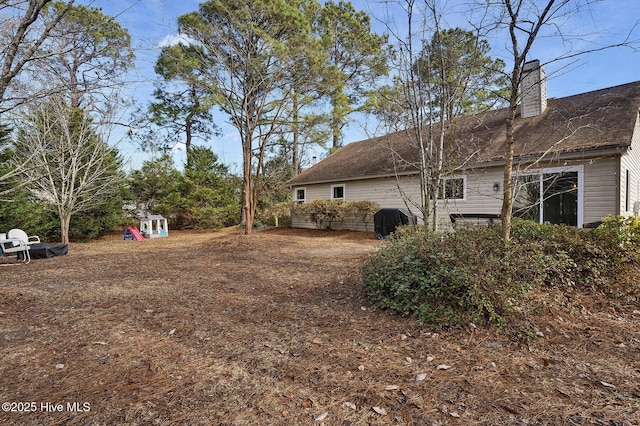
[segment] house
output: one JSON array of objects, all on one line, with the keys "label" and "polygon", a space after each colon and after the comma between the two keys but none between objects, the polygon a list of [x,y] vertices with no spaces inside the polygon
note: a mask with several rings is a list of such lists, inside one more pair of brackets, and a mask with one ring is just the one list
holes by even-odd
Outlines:
[{"label": "house", "polygon": [[[545,75],[537,60],[526,64],[520,105],[515,123],[514,202],[514,215],[548,223],[564,223],[580,227],[596,222],[608,215],[637,215],[640,207],[640,81],[567,97],[547,99]],[[419,211],[413,203],[420,203],[419,173],[415,165],[419,150],[412,141],[416,130],[407,130],[349,144],[287,182],[292,190],[294,202],[307,202],[314,199],[371,200],[386,208],[408,208],[420,219]],[[446,200],[438,200],[441,225],[450,225],[450,215],[490,216],[499,214],[501,209],[507,108],[458,118],[446,124],[448,172],[442,183]],[[293,227],[315,227],[310,219],[295,213]],[[364,230],[361,223],[345,221],[342,228]]]}]

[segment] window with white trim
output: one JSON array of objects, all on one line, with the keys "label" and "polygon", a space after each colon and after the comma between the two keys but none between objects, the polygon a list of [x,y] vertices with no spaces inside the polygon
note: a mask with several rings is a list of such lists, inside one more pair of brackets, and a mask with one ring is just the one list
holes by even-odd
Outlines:
[{"label": "window with white trim", "polygon": [[[440,183],[440,187],[437,195],[437,199],[441,201],[444,200],[452,201],[455,200],[465,200],[465,192],[466,178],[463,176],[453,176],[441,178]],[[431,196],[431,200],[436,195],[432,193]]]},{"label": "window with white trim", "polygon": [[442,192],[444,200],[464,200],[464,195],[465,179],[462,177],[448,177],[442,179]]},{"label": "window with white trim", "polygon": [[344,200],[345,198],[345,185],[343,184],[341,185],[332,185],[331,190],[331,199],[334,200]]},{"label": "window with white trim", "polygon": [[535,221],[540,223],[563,224],[574,226],[581,226],[582,215],[581,210],[582,170],[578,168],[563,168],[561,169],[545,169],[519,176],[514,179],[515,189],[515,196],[513,202],[513,216]]},{"label": "window with white trim", "polygon": [[296,188],[294,202],[300,204],[305,202],[306,200],[306,188]]}]

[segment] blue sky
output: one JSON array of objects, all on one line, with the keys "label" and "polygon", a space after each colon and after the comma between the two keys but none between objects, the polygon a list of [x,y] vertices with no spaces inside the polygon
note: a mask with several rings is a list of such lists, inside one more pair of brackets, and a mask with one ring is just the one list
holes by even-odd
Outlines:
[{"label": "blue sky", "polygon": [[[149,97],[153,89],[151,81],[155,78],[153,68],[161,43],[176,35],[176,20],[179,15],[197,10],[200,0],[79,0],[84,4],[101,7],[104,13],[114,16],[129,30],[136,53],[136,68],[129,76],[130,85],[127,93],[142,102]],[[566,36],[564,40],[551,32],[538,38],[530,59],[540,59],[544,64],[571,50],[586,50],[619,42],[625,39],[632,28],[636,25],[630,39],[640,40],[640,0],[604,0],[597,3],[591,12],[573,15],[560,22],[560,30]],[[551,62],[546,67],[549,97],[562,97],[640,80],[640,53],[626,47],[580,56],[571,61]],[[234,128],[224,122],[225,117],[218,117],[218,124],[222,126],[223,135],[209,144],[223,162],[231,166],[233,171],[239,172],[241,161],[239,139]],[[382,32],[385,8],[380,0],[351,0],[356,9],[366,11],[373,16],[372,21],[377,31]],[[446,24],[463,26],[468,14],[455,13],[455,6],[464,0],[442,0],[450,12],[446,18]],[[350,125],[345,134],[345,143],[367,138],[367,132],[359,122]],[[119,145],[125,157],[132,160],[132,167],[137,168],[146,156],[130,145]],[[502,57],[508,62],[506,35],[489,40],[494,48],[492,55]],[[401,27],[406,19],[400,9],[396,6],[389,9]],[[183,157],[177,152],[175,162],[183,162]]]}]

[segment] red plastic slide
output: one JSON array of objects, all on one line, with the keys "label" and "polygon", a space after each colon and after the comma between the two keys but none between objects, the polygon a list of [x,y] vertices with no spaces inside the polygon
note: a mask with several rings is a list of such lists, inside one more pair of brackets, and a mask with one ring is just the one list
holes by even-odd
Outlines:
[{"label": "red plastic slide", "polygon": [[123,238],[125,240],[129,239],[137,241],[141,241],[146,239],[141,235],[141,234],[137,227],[132,226],[127,228],[124,233]]}]

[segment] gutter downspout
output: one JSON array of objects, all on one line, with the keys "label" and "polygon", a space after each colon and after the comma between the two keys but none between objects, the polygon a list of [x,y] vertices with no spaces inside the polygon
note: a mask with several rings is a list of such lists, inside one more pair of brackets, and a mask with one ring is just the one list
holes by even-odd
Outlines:
[{"label": "gutter downspout", "polygon": [[618,177],[616,183],[616,198],[615,217],[620,216],[621,212],[621,180],[623,177],[621,166],[621,162],[622,154],[616,155],[616,164],[618,172],[617,171]]}]

